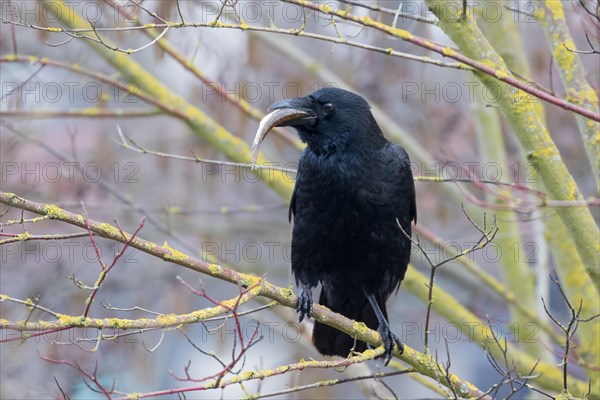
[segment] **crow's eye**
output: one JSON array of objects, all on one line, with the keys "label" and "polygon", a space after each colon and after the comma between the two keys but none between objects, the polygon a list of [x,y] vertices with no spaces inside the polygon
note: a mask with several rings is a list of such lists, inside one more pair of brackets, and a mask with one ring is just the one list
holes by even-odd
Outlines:
[{"label": "crow's eye", "polygon": [[327,103],[323,105],[323,110],[327,113],[329,113],[333,111],[334,109],[334,105],[331,103]]}]

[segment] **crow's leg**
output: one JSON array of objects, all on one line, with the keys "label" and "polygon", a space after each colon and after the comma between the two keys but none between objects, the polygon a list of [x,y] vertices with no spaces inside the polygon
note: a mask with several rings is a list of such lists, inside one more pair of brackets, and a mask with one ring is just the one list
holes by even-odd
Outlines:
[{"label": "crow's leg", "polygon": [[366,296],[374,311],[379,323],[378,329],[377,329],[382,339],[385,351],[384,353],[386,366],[392,358],[392,353],[394,348],[394,344],[398,344],[398,348],[401,353],[404,351],[404,346],[395,334],[391,330],[390,326],[383,313],[374,295],[365,293]]},{"label": "crow's leg", "polygon": [[312,315],[313,303],[312,297],[312,293],[311,291],[312,287],[307,285],[302,285],[302,289],[298,297],[298,303],[297,301],[296,311],[299,315],[299,322],[301,322],[304,318],[306,316],[311,319]]}]

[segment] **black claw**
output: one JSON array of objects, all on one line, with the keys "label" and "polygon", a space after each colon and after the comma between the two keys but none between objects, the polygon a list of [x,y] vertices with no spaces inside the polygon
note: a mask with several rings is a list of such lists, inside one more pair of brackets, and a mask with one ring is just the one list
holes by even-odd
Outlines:
[{"label": "black claw", "polygon": [[296,312],[299,313],[299,322],[301,322],[304,318],[306,316],[311,319],[312,315],[312,310],[313,306],[312,295],[311,290],[307,288],[303,288],[299,296],[296,308]]},{"label": "black claw", "polygon": [[378,331],[381,336],[383,342],[384,348],[385,365],[387,366],[391,359],[395,344],[397,345],[400,353],[403,353],[404,347],[402,343],[399,339],[391,330],[389,324],[385,323],[387,324],[382,324],[378,327]]}]

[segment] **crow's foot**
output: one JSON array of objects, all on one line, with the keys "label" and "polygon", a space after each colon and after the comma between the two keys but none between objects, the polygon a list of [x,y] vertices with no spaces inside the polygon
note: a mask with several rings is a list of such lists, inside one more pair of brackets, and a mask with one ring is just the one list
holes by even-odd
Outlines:
[{"label": "crow's foot", "polygon": [[308,288],[303,288],[299,296],[298,295],[298,300],[296,308],[296,312],[299,313],[299,322],[301,322],[306,315],[308,318],[312,318],[312,313],[313,303],[311,290]]},{"label": "crow's foot", "polygon": [[385,363],[386,367],[392,357],[392,353],[394,348],[394,344],[398,345],[398,349],[400,353],[403,353],[404,347],[402,343],[399,339],[391,330],[388,322],[379,325],[378,329],[377,329],[382,339],[385,351],[384,350]]}]

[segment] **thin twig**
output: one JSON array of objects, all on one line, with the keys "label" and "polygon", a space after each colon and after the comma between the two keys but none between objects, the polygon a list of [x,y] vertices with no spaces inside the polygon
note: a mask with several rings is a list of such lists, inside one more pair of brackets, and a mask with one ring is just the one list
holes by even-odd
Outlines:
[{"label": "thin twig", "polygon": [[433,305],[433,292],[435,280],[435,274],[438,268],[445,264],[483,248],[492,242],[498,231],[494,215],[492,227],[486,231],[485,222],[485,213],[484,216],[484,227],[480,228],[471,218],[465,210],[463,205],[462,209],[464,214],[468,220],[482,235],[476,244],[438,263],[434,264],[425,250],[421,245],[419,237],[415,240],[405,231],[397,218],[397,224],[400,229],[406,238],[418,248],[424,256],[431,268],[430,277],[428,285],[428,302],[425,320],[424,344],[425,352],[429,351],[428,341],[429,337],[429,328],[432,305]]}]

